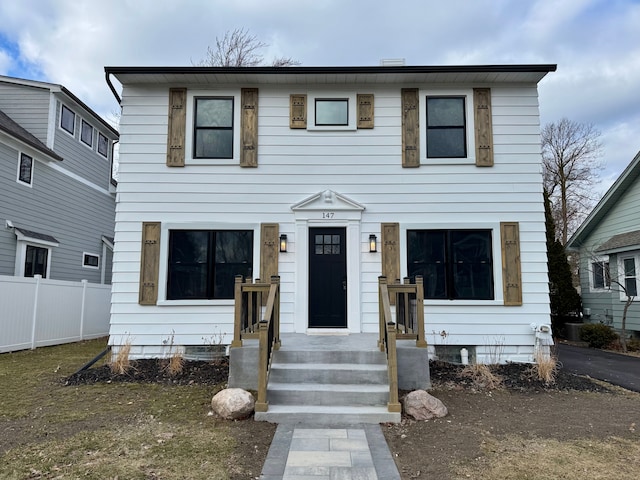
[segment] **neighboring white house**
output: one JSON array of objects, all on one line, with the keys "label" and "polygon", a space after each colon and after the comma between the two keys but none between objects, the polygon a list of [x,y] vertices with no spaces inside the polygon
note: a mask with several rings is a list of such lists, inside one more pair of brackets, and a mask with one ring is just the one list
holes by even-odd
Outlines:
[{"label": "neighboring white house", "polygon": [[567,249],[579,251],[581,293],[585,322],[609,324],[618,329],[622,328],[622,315],[628,296],[636,298],[627,311],[626,328],[628,334],[640,335],[640,304],[637,300],[640,281],[640,153],[639,152],[577,230],[567,244]]},{"label": "neighboring white house", "polygon": [[[123,86],[110,345],[131,344],[131,357],[163,355],[168,344],[187,346],[231,342],[233,330],[233,279],[236,273],[265,279],[274,273],[281,277],[281,328],[283,332],[350,334],[378,331],[378,275],[392,279],[423,275],[425,286],[424,308],[427,340],[438,354],[449,355],[465,346],[479,362],[532,361],[535,337],[532,325],[550,324],[550,316],[541,167],[540,131],[537,84],[555,65],[484,66],[266,67],[106,67],[108,83],[115,79]],[[286,252],[277,247],[286,238]]]}]

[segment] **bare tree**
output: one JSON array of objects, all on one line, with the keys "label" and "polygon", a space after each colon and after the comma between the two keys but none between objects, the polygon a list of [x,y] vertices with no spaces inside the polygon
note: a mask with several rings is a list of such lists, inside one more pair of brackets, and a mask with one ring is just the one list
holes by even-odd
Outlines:
[{"label": "bare tree", "polygon": [[563,245],[567,242],[568,237],[578,226],[591,209],[596,199],[593,187],[600,181],[598,172],[602,169],[600,133],[593,125],[578,123],[563,117],[559,122],[547,124],[542,131],[542,146],[544,185],[552,203],[552,212],[559,231],[558,236]]},{"label": "bare tree", "polygon": [[[208,45],[205,58],[196,63],[197,66],[249,67],[259,66],[264,64],[264,58],[260,51],[270,45],[258,40],[258,38],[247,30],[243,28],[226,32],[222,38],[216,37],[216,44],[215,49]],[[301,64],[300,62],[289,57],[277,57],[272,60],[271,65],[277,67],[293,66]]]}]

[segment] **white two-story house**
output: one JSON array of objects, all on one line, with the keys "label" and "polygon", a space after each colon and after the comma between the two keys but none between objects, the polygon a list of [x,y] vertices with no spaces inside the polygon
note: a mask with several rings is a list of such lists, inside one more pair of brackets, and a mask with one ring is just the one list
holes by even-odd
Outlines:
[{"label": "white two-story house", "polygon": [[356,334],[378,331],[378,276],[399,279],[423,276],[426,338],[434,353],[446,356],[466,347],[478,362],[532,361],[535,339],[531,325],[548,324],[550,316],[541,167],[540,129],[537,85],[556,65],[494,65],[480,66],[274,67],[106,67],[107,79],[120,97],[122,107],[110,342],[115,347],[130,342],[132,357],[160,356],[168,341],[181,346],[230,343],[233,332],[233,286],[235,274],[265,279],[278,274],[281,280],[281,331],[308,334]]}]

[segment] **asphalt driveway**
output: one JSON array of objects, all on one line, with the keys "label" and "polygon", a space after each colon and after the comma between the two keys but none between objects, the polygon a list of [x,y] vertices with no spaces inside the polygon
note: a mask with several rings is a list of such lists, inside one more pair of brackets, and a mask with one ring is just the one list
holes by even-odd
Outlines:
[{"label": "asphalt driveway", "polygon": [[581,375],[585,375],[617,385],[633,391],[640,392],[640,357],[628,356],[595,349],[564,344],[558,344],[558,358],[562,368],[566,371]]}]

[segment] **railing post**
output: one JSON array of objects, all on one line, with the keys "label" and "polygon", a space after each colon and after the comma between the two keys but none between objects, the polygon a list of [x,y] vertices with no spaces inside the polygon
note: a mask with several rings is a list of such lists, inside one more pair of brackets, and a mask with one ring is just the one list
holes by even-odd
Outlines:
[{"label": "railing post", "polygon": [[274,347],[277,351],[280,347],[281,343],[279,335],[280,331],[280,276],[271,276],[271,286],[276,285],[276,296],[273,308],[274,308],[273,314],[274,330]]},{"label": "railing post", "polygon": [[234,337],[230,347],[242,347],[243,344],[241,336],[242,324],[242,288],[243,276],[240,275],[235,276],[234,293]]},{"label": "railing post", "polygon": [[387,284],[387,280],[386,276],[378,276],[379,286],[379,306],[378,310],[379,312],[379,337],[378,346],[382,352],[384,351],[385,333],[385,323],[383,302],[382,298],[383,292],[383,288],[382,286]]},{"label": "railing post", "polygon": [[387,357],[388,365],[389,387],[389,393],[388,412],[401,412],[401,406],[398,399],[398,384],[397,363],[396,340],[396,326],[392,321],[386,324],[387,338]]},{"label": "railing post", "polygon": [[258,381],[257,400],[255,404],[255,412],[265,412],[268,410],[267,393],[267,376],[269,348],[268,343],[268,322],[262,320],[259,324],[259,348],[258,371]]},{"label": "railing post", "polygon": [[423,276],[416,276],[416,320],[418,328],[416,344],[417,347],[427,347],[427,344],[425,336],[424,311],[424,301]]}]

